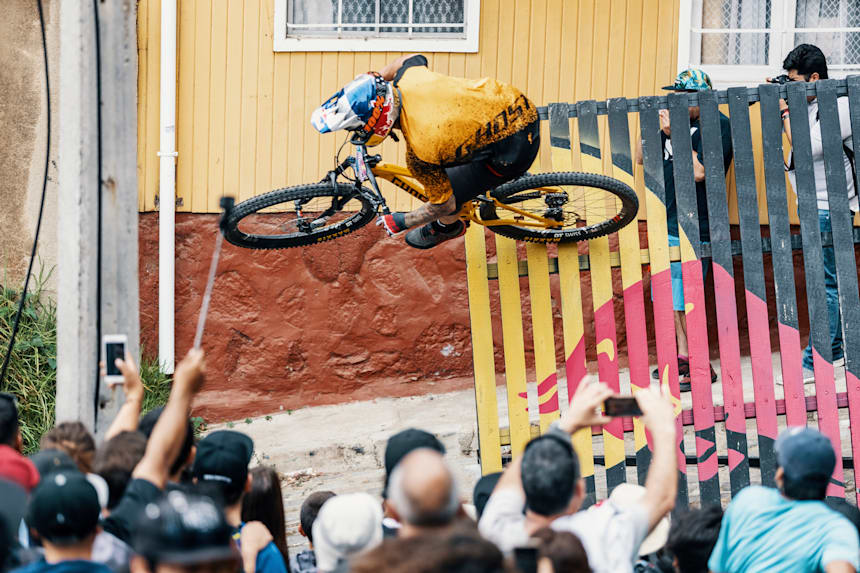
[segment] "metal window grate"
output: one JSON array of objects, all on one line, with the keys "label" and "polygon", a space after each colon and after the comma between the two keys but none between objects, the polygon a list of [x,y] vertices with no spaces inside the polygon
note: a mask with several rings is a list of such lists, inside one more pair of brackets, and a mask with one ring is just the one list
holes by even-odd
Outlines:
[{"label": "metal window grate", "polygon": [[465,9],[465,0],[288,0],[287,35],[292,36],[323,36],[373,38],[396,37],[429,37],[464,38],[466,30]]}]

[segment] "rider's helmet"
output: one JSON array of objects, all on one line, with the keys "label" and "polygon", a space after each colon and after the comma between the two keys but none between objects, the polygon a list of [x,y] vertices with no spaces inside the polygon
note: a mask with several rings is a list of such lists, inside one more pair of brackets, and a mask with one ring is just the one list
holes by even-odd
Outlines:
[{"label": "rider's helmet", "polygon": [[373,71],[358,76],[314,111],[311,117],[311,123],[321,134],[343,129],[352,131],[369,146],[376,146],[385,139],[399,116],[400,108],[400,99],[399,92],[395,86]]}]

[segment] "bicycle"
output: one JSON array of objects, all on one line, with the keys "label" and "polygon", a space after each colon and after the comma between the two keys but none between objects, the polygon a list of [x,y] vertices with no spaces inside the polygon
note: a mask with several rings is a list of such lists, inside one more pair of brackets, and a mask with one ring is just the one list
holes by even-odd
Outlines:
[{"label": "bicycle", "polygon": [[[221,229],[227,241],[237,246],[253,249],[280,249],[312,245],[342,237],[368,224],[380,212],[391,213],[376,181],[383,178],[423,202],[428,200],[407,168],[383,162],[380,155],[368,155],[366,147],[360,140],[348,139],[356,150],[318,183],[293,186],[268,192],[237,204],[229,196],[222,199]],[[598,174],[574,172],[551,172],[539,174],[525,174],[464,204],[459,213],[460,219],[488,227],[491,231],[516,240],[547,243],[575,242],[603,236],[621,229],[635,218],[638,210],[638,199],[634,191],[621,181]],[[254,214],[289,204],[291,208],[264,217],[248,218]]]}]

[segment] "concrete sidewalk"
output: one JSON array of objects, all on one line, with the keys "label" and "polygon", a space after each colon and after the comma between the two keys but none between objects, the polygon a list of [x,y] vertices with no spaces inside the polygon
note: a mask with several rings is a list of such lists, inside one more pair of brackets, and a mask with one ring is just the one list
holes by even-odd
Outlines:
[{"label": "concrete sidewalk", "polygon": [[[297,534],[299,508],[303,500],[314,491],[331,490],[337,493],[367,492],[377,496],[381,493],[384,476],[383,463],[385,444],[391,435],[405,428],[416,427],[435,433],[445,445],[448,458],[458,481],[462,498],[470,502],[472,489],[480,475],[474,391],[470,390],[406,398],[382,399],[280,412],[267,416],[213,426],[209,430],[231,427],[251,435],[255,443],[255,458],[258,463],[272,465],[285,476],[282,483],[291,552],[300,549],[305,541]],[[742,359],[745,402],[753,402],[752,373],[749,356]],[[851,457],[847,409],[839,412],[844,457]],[[505,388],[500,385],[497,389],[500,424],[505,427],[508,421]],[[750,457],[758,457],[755,420],[746,421]],[[695,466],[689,466],[688,473],[691,502],[699,503]],[[528,384],[529,410],[537,424],[536,384]],[[685,429],[685,449],[688,455],[695,454],[695,437],[692,426]],[[728,468],[721,468],[719,473],[724,504],[729,498]],[[726,442],[723,424],[717,423],[717,447],[719,455],[726,455]],[[596,473],[598,496],[605,497],[606,485],[604,468],[597,466]],[[566,382],[560,372],[559,381],[559,401],[563,408],[568,403]],[[714,405],[722,405],[722,387],[719,381],[712,386]],[[846,490],[851,496],[855,490],[853,470],[846,470]],[[837,369],[837,392],[845,392],[844,368]],[[602,436],[595,436],[593,441],[594,455],[603,455]],[[620,372],[622,390],[629,393],[629,371]],[[779,354],[773,354],[774,379],[780,380]],[[632,434],[625,438],[626,454],[634,455]],[[691,407],[690,393],[684,393],[682,399],[685,410]],[[634,467],[628,467],[628,480],[635,482],[637,473]],[[751,469],[752,483],[760,483],[758,469]],[[815,427],[817,418],[815,413],[809,413],[807,422]],[[775,390],[777,399],[782,398],[782,387],[777,383]],[[806,385],[806,395],[814,395],[814,386]],[[784,416],[779,416],[780,428],[785,426]],[[719,360],[712,364],[719,374]]]}]

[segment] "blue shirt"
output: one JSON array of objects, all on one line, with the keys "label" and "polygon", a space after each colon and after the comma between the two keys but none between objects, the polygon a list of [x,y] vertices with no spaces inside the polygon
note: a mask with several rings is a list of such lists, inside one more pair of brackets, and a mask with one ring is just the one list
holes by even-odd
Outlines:
[{"label": "blue shirt", "polygon": [[827,564],[837,561],[849,562],[857,570],[860,559],[860,544],[855,526],[840,514],[830,509],[821,501],[796,501],[785,498],[776,489],[757,486],[750,486],[741,491],[730,504],[723,518],[719,537],[707,565],[712,573],[757,572],[787,572],[798,573],[823,571]]},{"label": "blue shirt", "polygon": [[12,573],[112,573],[111,570],[104,565],[90,561],[84,560],[73,560],[58,562],[60,563],[50,564],[42,560],[17,568]]},{"label": "blue shirt", "polygon": [[[256,570],[261,573],[286,573],[287,571],[284,559],[274,542],[269,542],[258,554],[256,560]],[[242,523],[238,529],[234,530],[233,538],[239,545],[241,542],[241,528],[246,524]]]}]

